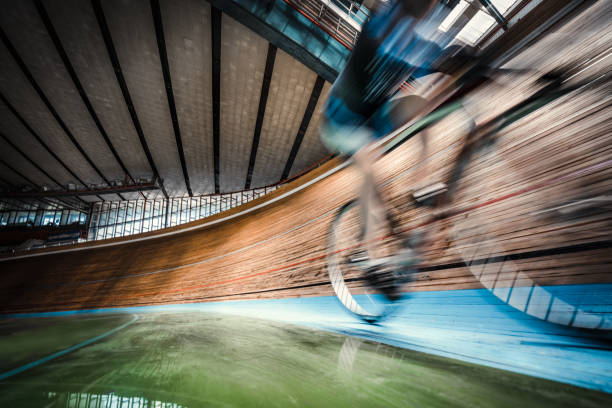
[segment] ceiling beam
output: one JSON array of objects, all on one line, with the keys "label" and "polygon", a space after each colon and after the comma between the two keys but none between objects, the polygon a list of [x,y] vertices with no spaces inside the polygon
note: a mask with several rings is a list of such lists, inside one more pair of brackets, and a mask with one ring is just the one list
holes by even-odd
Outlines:
[{"label": "ceiling beam", "polygon": [[130,184],[122,186],[113,186],[101,188],[80,190],[67,190],[65,189],[53,191],[27,191],[23,192],[17,191],[10,191],[0,192],[0,197],[15,198],[42,198],[59,197],[82,196],[104,194],[118,194],[122,192],[133,192],[157,190],[160,188],[155,183],[141,183],[139,184]]},{"label": "ceiling beam", "polygon": [[[64,199],[64,200],[57,198],[52,198],[39,198],[40,201],[49,205],[53,206],[58,209],[63,209],[67,208],[76,210],[81,211],[86,211],[83,207],[73,203]],[[85,202],[87,207],[89,207],[90,203]],[[59,202],[51,201],[55,200]]]},{"label": "ceiling beam", "polygon": [[[38,190],[41,188],[29,178],[18,170],[0,158],[0,163],[23,179],[27,182],[33,187]],[[32,204],[21,200],[19,200],[15,197],[8,197],[9,192],[0,192],[0,196],[1,195],[8,198],[13,198],[27,205],[31,205]],[[75,206],[72,203],[58,199],[57,200],[61,202],[66,206],[72,208]],[[37,200],[44,204],[49,205],[50,203],[39,198]],[[6,182],[11,188],[17,188],[13,184]],[[90,204],[78,197],[77,198],[85,204],[88,205]],[[58,204],[51,203],[53,206]],[[36,198],[37,197],[31,197]]]},{"label": "ceiling beam", "polygon": [[252,145],[245,185],[245,190],[251,189],[252,176],[255,164],[257,153],[267,102],[272,76],[276,54],[277,47],[271,43],[269,43],[263,80],[262,84],[258,110],[254,132]]},{"label": "ceiling beam", "polygon": [[255,1],[251,0],[208,0],[212,7],[219,9],[229,16],[258,34],[263,38],[302,63],[328,81],[332,83],[344,66],[350,54],[347,49],[284,1],[268,0]]},{"label": "ceiling beam", "polygon": [[11,188],[13,188],[15,187],[12,183],[1,177],[0,178],[0,183],[1,183]]},{"label": "ceiling beam", "polygon": [[[23,179],[33,187],[39,189],[40,187],[36,185],[33,181],[22,173],[6,162],[0,158],[0,163]],[[26,205],[31,206],[32,204],[25,201],[20,200],[16,197],[9,197],[6,192],[1,192],[0,194],[7,198],[13,199],[17,201],[21,202]],[[49,203],[41,199],[36,200],[46,205],[49,205]],[[6,183],[10,186],[14,186],[10,183]],[[72,207],[72,204],[68,203],[64,203],[67,204]]]},{"label": "ceiling beam", "polygon": [[35,184],[32,180],[22,173],[6,162],[2,159],[0,159],[0,164],[4,165],[6,167],[21,178],[25,180],[27,183],[36,188],[38,189],[41,188]]},{"label": "ceiling beam", "polygon": [[25,160],[31,164],[42,173],[49,179],[61,188],[63,188],[62,184],[59,182],[46,171],[42,168],[34,161],[31,159],[16,145],[3,133],[0,130],[0,138],[4,140],[8,144],[22,156]]},{"label": "ceiling beam", "polygon": [[[66,205],[62,205],[57,203],[50,200],[38,199],[39,202],[34,204],[18,199],[1,199],[0,203],[4,203],[7,207],[3,209],[0,209],[0,212],[21,211],[53,211],[74,210],[80,212],[86,212],[88,209],[76,206],[69,203]],[[11,205],[23,206],[20,208],[10,208]]]},{"label": "ceiling beam", "polygon": [[0,26],[0,38],[9,51],[22,72],[56,121],[73,144],[97,174],[110,186],[110,182],[98,168],[75,138],[46,95],[38,84],[30,71],[14,46],[9,39],[2,28]]},{"label": "ceiling beam", "polygon": [[448,41],[453,41],[457,35],[468,23],[476,14],[479,10],[479,8],[476,4],[472,3],[468,3],[467,8],[459,15],[448,29],[444,35],[444,37],[448,38]]},{"label": "ceiling beam", "polygon": [[[16,200],[11,200],[14,202],[4,200],[0,200],[0,202],[6,205],[7,207],[0,210],[0,211],[4,212],[13,211],[20,211],[26,209],[31,208],[32,204],[33,203],[28,203],[24,201],[15,199]],[[4,184],[10,188],[16,188],[16,186],[10,182],[2,178],[0,178],[0,183]],[[22,208],[18,208],[12,209],[9,207],[13,205],[17,205],[18,206],[23,205],[24,207]],[[22,203],[20,204],[15,204],[17,203]]]},{"label": "ceiling beam", "polygon": [[503,29],[504,31],[508,29],[508,22],[506,19],[499,11],[490,0],[479,0],[482,5],[487,9],[492,16]]},{"label": "ceiling beam", "polygon": [[150,0],[150,4],[153,17],[157,42],[167,98],[175,137],[178,152],[187,191],[191,198],[193,195],[190,184],[179,124],[174,97],[168,60],[162,19],[159,0]]},{"label": "ceiling beam", "polygon": [[1,92],[0,95],[0,99],[7,107],[11,112],[27,130],[43,147],[71,176],[81,184],[87,188],[87,184],[74,173],[51,149],[42,139],[37,133],[25,120],[19,113],[15,108],[6,98]]},{"label": "ceiling beam", "polygon": [[117,80],[119,85],[131,118],[133,124],[144,152],[146,156],[153,173],[154,179],[159,181],[161,190],[166,198],[169,198],[164,185],[154,161],[147,142],[130,95],[119,61],[103,10],[100,0],[91,0],[91,2],[98,24],[102,36]]},{"label": "ceiling beam", "polygon": [[35,0],[35,5],[40,16],[46,28],[48,34],[52,40],[57,51],[82,100],[97,128],[117,162],[129,179],[134,180],[132,176],[119,155],[108,135],[92,105],[79,79],[55,29],[41,0]]},{"label": "ceiling beam", "polygon": [[292,167],[302,142],[306,131],[308,127],[321,93],[325,80],[321,76],[317,76],[315,83],[312,90],[311,95],[302,120],[293,144],[292,148],[280,179],[279,182],[288,178]]},{"label": "ceiling beam", "polygon": [[[2,202],[6,207],[0,210],[2,212],[24,211],[28,211],[31,210],[31,205],[30,203],[26,203],[20,200],[16,200],[10,201],[1,200],[0,202]],[[16,208],[12,208],[15,207],[16,205]]]},{"label": "ceiling beam", "polygon": [[215,194],[220,194],[220,98],[221,66],[221,35],[222,13],[219,9],[211,5],[211,22],[212,62],[212,99],[213,121],[213,146],[214,174]]},{"label": "ceiling beam", "polygon": [[[0,138],[4,139],[6,143],[7,143],[22,156],[25,160],[31,164],[52,181],[61,188],[64,189],[64,186],[46,171],[37,163],[33,160],[22,150],[7,137],[4,133],[0,132]],[[84,204],[89,204],[77,196],[76,198]]]},{"label": "ceiling beam", "polygon": [[[521,0],[507,13],[505,17],[509,25],[513,24],[513,20],[517,14],[521,12],[532,0]],[[481,47],[487,43],[502,27],[498,25],[492,29],[487,32],[479,41],[478,46]]]}]

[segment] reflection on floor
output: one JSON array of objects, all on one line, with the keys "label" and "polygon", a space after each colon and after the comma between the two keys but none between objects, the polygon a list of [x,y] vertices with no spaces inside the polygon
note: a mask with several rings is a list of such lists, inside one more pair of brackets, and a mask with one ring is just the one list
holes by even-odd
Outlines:
[{"label": "reflection on floor", "polygon": [[[612,395],[596,391],[483,366],[390,346],[349,336],[267,320],[193,311],[188,313],[146,313],[136,320],[130,315],[96,315],[0,320],[0,371],[5,372],[54,352],[66,341],[83,342],[83,337],[96,338],[113,326],[124,328],[83,347],[0,381],[0,407],[126,407],[279,406],[343,406],[352,407],[437,406],[442,407],[505,406],[509,407],[550,406],[610,406]],[[30,341],[29,347],[8,346],[16,341]]]},{"label": "reflection on floor", "polygon": [[[160,306],[121,308],[7,316],[12,317],[64,316],[79,313],[111,314],[118,313],[146,313],[162,311],[207,311],[267,319],[317,328],[397,346],[571,384],[612,393],[612,334],[605,331],[582,330],[549,323],[530,316],[505,303],[485,289],[408,293],[399,304],[395,315],[377,326],[368,325],[347,314],[335,297],[319,297],[217,302]],[[612,284],[568,285],[547,288],[552,293],[570,303],[581,303],[586,310],[591,308],[612,313]],[[583,300],[589,299],[593,303],[590,307]]]},{"label": "reflection on floor", "polygon": [[176,403],[151,400],[141,397],[126,397],[113,394],[71,393],[72,392],[64,393],[49,392],[47,395],[50,406],[63,406],[73,408],[87,408],[102,407],[125,408],[187,408],[184,406]]}]

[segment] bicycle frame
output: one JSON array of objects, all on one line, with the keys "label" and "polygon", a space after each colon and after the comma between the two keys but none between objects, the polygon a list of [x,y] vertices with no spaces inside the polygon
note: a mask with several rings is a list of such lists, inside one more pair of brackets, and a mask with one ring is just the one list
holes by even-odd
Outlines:
[{"label": "bicycle frame", "polygon": [[[505,128],[552,102],[570,93],[591,85],[598,85],[610,81],[610,74],[605,74],[595,78],[589,78],[572,85],[563,87],[563,81],[558,79],[539,90],[529,97],[513,106],[495,117],[482,124],[472,127],[465,137],[463,147],[459,154],[451,171],[447,183],[449,192],[446,196],[445,202],[452,202],[454,188],[461,176],[462,168],[461,164],[470,158],[470,156],[483,146],[496,134]],[[462,100],[457,100],[448,104],[444,104],[429,114],[411,124],[397,134],[381,148],[380,158],[386,155],[415,135],[439,122],[453,113],[463,108]]]},{"label": "bicycle frame", "polygon": [[[431,204],[432,215],[418,225],[400,229],[397,233],[405,237],[408,232],[425,228],[424,234],[429,235],[437,225],[448,246],[452,244],[464,265],[481,284],[504,302],[526,313],[544,320],[575,327],[611,329],[612,320],[583,308],[581,304],[569,305],[556,297],[554,290],[550,292],[536,281],[523,274],[522,283],[518,284],[521,267],[516,265],[514,260],[543,256],[548,250],[532,250],[517,256],[511,250],[509,254],[502,243],[488,225],[487,219],[478,214],[469,219],[468,214],[477,213],[479,208],[491,205],[535,190],[541,187],[556,185],[559,180],[571,180],[573,174],[564,174],[560,177],[545,180],[498,197],[470,204],[457,208],[449,208],[454,201],[456,191],[465,169],[475,153],[486,146],[491,146],[500,131],[544,106],[575,91],[608,83],[610,79],[609,73],[595,78],[589,78],[572,85],[566,85],[560,80],[546,86],[529,97],[484,123],[474,128],[464,136],[462,148],[454,160],[447,181],[447,191]],[[560,249],[576,252],[590,249],[609,248],[612,242],[608,240],[567,246]],[[498,286],[497,281],[502,269],[511,271],[510,286],[506,283]],[[600,169],[610,165],[610,160],[573,172],[579,174]],[[457,224],[457,220],[444,223],[440,226],[439,222],[463,214],[468,217],[467,224],[462,220],[463,226]],[[539,303],[548,303],[548,310],[538,310]],[[600,322],[589,327],[589,321]],[[412,134],[405,134],[401,137],[409,138]],[[447,116],[440,114],[440,120]],[[457,246],[456,240],[462,243]],[[535,291],[538,295],[531,295]],[[553,303],[560,306],[554,307]]]},{"label": "bicycle frame", "polygon": [[[544,106],[572,92],[590,86],[598,85],[609,81],[609,75],[605,74],[595,78],[589,78],[571,85],[567,84],[568,77],[555,76],[547,80],[549,83],[525,99],[483,123],[476,126],[474,118],[470,116],[471,129],[466,133],[459,153],[451,164],[447,179],[447,190],[444,195],[436,196],[431,206],[432,215],[415,225],[401,227],[396,209],[387,207],[387,214],[391,229],[391,236],[395,236],[402,242],[408,242],[412,248],[420,248],[428,240],[416,239],[410,232],[428,227],[425,231],[427,236],[432,230],[433,225],[442,220],[477,209],[484,204],[472,205],[461,208],[448,209],[453,202],[456,189],[463,175],[464,170],[475,152],[492,142],[500,131]],[[420,116],[380,141],[370,146],[371,152],[379,158],[385,156],[413,136],[439,122],[453,113],[463,108],[463,94],[458,99],[456,89],[462,90],[460,86],[448,92],[443,99],[444,90],[422,111]],[[383,318],[389,312],[383,310],[380,315],[364,313],[355,301],[345,283],[363,278],[351,278],[345,281],[336,256],[348,248],[337,248],[332,252],[328,252],[328,268],[334,289],[338,297],[345,307],[363,319],[371,323]],[[359,205],[353,200],[341,207],[330,230],[330,240],[334,235],[338,221],[349,206]],[[419,269],[397,278],[406,282],[412,278],[411,274]],[[449,238],[449,223],[445,223],[446,227],[441,236]],[[505,255],[494,261],[503,264],[506,257]],[[465,264],[469,267],[473,263],[471,259]],[[363,241],[350,247],[364,245]],[[439,209],[448,205],[447,209]],[[333,266],[330,270],[330,261]],[[485,84],[486,80],[479,85]]]}]

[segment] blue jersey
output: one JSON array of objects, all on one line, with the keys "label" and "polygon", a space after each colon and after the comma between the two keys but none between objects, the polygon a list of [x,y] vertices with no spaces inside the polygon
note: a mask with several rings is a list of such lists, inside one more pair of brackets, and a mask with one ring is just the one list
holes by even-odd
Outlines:
[{"label": "blue jersey", "polygon": [[417,19],[405,13],[401,2],[394,2],[380,8],[364,26],[354,50],[345,67],[333,85],[329,98],[325,107],[325,112],[328,120],[339,126],[362,126],[383,105],[396,93],[402,83],[411,77],[416,78],[433,72],[431,65],[442,53],[442,36],[436,31],[444,11],[442,6],[437,6],[423,19]]}]

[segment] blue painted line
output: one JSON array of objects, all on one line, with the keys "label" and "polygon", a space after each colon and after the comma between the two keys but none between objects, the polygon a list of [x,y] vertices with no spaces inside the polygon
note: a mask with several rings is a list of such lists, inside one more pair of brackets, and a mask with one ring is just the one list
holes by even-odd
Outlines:
[{"label": "blue painted line", "polygon": [[126,327],[138,320],[138,316],[134,315],[131,321],[125,323],[113,329],[102,334],[60,351],[35,361],[31,362],[9,371],[0,374],[0,381],[40,365],[76,350],[105,338]]},{"label": "blue painted line", "polygon": [[[333,302],[337,300],[335,296],[322,296],[318,297],[284,298],[201,302],[160,305],[117,307],[47,312],[19,313],[0,314],[0,319],[37,318],[71,316],[85,314],[113,314],[117,313],[138,314],[171,311],[184,311],[208,309],[214,305],[249,305],[270,303],[275,304],[302,304],[311,308],[315,303],[325,302],[329,299]],[[410,302],[409,308],[411,313],[423,314],[438,310],[437,306],[452,305],[452,308],[445,307],[442,311],[443,316],[454,315],[468,317],[485,317],[474,314],[474,310],[467,312],[464,308],[471,305],[481,305],[485,302],[490,305],[496,305],[503,303],[486,289],[461,289],[455,290],[416,292],[408,292],[404,294],[405,303]],[[597,307],[599,313],[606,311],[612,315],[612,284],[575,284],[569,285],[541,286],[554,296],[562,296],[567,302],[582,301],[584,296],[588,296],[593,303],[593,308]],[[533,320],[535,319],[509,306],[503,310],[505,315],[513,315],[514,319],[521,320]],[[339,308],[345,316],[350,316],[343,308]],[[551,327],[562,327],[552,324],[547,324]],[[418,303],[410,301],[418,298]]]},{"label": "blue painted line", "polygon": [[[0,318],[23,318],[65,316],[83,314],[149,313],[170,312],[208,312],[229,314],[294,324],[367,339],[400,347],[498,368],[551,380],[612,393],[612,361],[611,332],[580,330],[540,320],[514,308],[499,299],[486,289],[470,289],[406,293],[394,315],[377,326],[365,324],[346,312],[335,296],[246,300],[129,307],[5,315]],[[571,304],[575,302],[584,305],[586,309],[612,315],[612,284],[583,284],[574,285],[544,286],[548,292]]]}]

